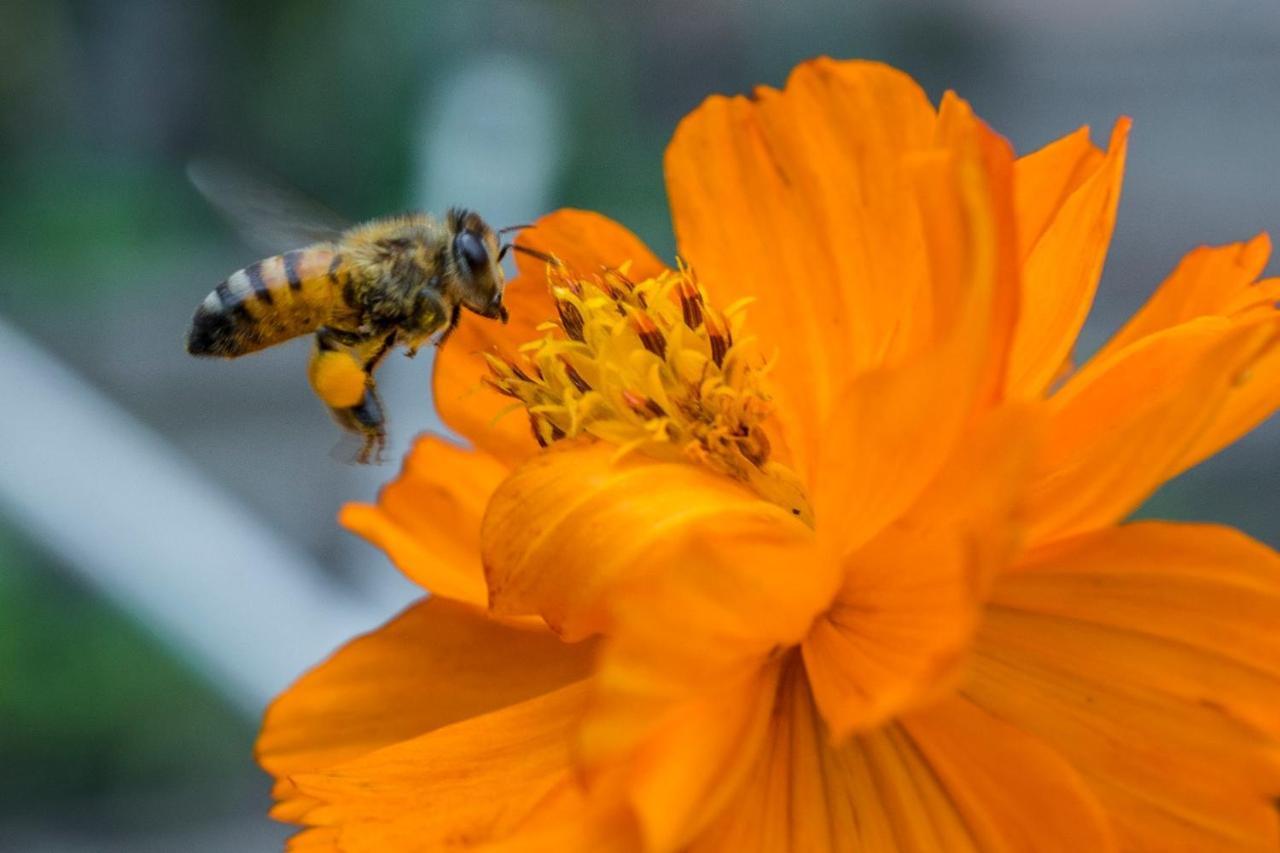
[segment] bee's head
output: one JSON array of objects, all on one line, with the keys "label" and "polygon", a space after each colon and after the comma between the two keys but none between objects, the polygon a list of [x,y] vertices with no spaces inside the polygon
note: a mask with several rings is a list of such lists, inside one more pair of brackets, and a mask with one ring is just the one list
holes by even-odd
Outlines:
[{"label": "bee's head", "polygon": [[452,235],[451,244],[448,248],[451,269],[463,304],[468,309],[482,316],[507,321],[507,312],[502,302],[505,279],[501,264],[502,251],[497,235],[479,215],[465,209],[455,208],[449,211],[448,218],[449,231]]}]

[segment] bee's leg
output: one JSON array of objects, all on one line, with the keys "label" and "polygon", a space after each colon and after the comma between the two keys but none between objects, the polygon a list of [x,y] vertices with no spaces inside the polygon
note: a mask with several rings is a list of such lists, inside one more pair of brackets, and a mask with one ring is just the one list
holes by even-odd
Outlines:
[{"label": "bee's leg", "polygon": [[[357,406],[344,410],[341,415],[343,419],[349,419],[350,423],[346,428],[363,436],[363,444],[355,459],[361,464],[367,464],[371,461],[382,463],[382,454],[386,441],[385,422],[382,403],[376,389],[376,385],[370,376],[364,397]],[[335,409],[335,415],[339,414]]]},{"label": "bee's leg", "polygon": [[317,341],[322,347],[333,349],[341,347],[358,348],[369,343],[370,337],[367,333],[355,332],[330,326],[321,326],[316,333]]},{"label": "bee's leg", "polygon": [[365,359],[364,368],[365,372],[371,376],[395,343],[396,335],[394,332],[385,336],[380,342]]},{"label": "bee's leg", "polygon": [[336,422],[346,430],[363,438],[363,445],[356,461],[366,463],[379,455],[385,443],[385,418],[371,373],[390,345],[392,338],[371,338],[352,344],[343,342],[331,330],[321,329],[316,335],[309,368],[311,384],[316,394],[329,408]]},{"label": "bee's leg", "polygon": [[435,342],[437,348],[442,347],[447,340],[455,331],[460,321],[462,308],[460,304],[453,305],[453,307],[447,324]]}]

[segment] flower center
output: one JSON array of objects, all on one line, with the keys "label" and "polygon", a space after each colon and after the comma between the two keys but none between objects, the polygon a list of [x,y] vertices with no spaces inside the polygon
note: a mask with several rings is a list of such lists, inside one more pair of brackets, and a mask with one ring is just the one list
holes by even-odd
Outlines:
[{"label": "flower center", "polygon": [[627,277],[625,266],[585,277],[554,261],[547,267],[547,282],[560,318],[539,327],[545,336],[522,346],[519,361],[486,354],[492,374],[486,381],[501,393],[516,399],[528,412],[535,438],[544,447],[563,439],[586,435],[618,445],[622,454],[636,450],[664,459],[693,461],[747,484],[765,498],[811,524],[813,515],[796,475],[770,458],[771,448],[763,425],[773,408],[764,383],[767,367],[742,332],[744,300],[721,311],[711,305],[692,271],[685,266],[637,283]]}]

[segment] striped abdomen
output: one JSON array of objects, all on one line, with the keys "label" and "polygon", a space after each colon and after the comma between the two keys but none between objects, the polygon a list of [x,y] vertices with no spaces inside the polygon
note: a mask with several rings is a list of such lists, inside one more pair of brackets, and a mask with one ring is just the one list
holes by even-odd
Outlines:
[{"label": "striped abdomen", "polygon": [[235,273],[215,288],[196,309],[187,338],[187,350],[194,355],[234,357],[258,350],[311,331],[328,321],[335,300],[345,279],[341,256],[329,245],[318,245],[265,259]]}]

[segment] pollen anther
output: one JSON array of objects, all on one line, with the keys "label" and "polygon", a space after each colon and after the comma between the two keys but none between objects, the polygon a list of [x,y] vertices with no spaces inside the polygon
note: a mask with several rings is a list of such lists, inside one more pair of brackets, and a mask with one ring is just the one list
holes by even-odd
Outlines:
[{"label": "pollen anther", "polygon": [[717,311],[687,266],[634,282],[623,268],[582,275],[563,264],[548,264],[546,275],[559,320],[538,326],[543,337],[520,346],[521,363],[490,355],[488,385],[521,401],[529,412],[534,436],[544,447],[559,440],[585,435],[660,457],[693,461],[744,482],[766,498],[789,508],[796,506],[794,476],[772,460],[764,424],[773,409],[763,381],[767,365],[750,347],[750,338],[736,343],[735,329],[743,320],[741,304]]},{"label": "pollen anther", "polygon": [[576,305],[564,299],[559,299],[556,303],[561,325],[567,336],[573,340],[583,341],[583,317]]}]

